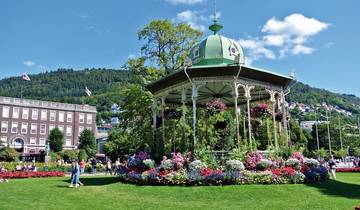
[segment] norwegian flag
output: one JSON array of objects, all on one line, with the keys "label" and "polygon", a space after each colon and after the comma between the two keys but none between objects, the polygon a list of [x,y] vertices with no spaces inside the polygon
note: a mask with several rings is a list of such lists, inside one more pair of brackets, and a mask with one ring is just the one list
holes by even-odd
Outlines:
[{"label": "norwegian flag", "polygon": [[29,76],[25,73],[23,73],[22,78],[22,79],[26,81],[30,81],[31,80]]}]

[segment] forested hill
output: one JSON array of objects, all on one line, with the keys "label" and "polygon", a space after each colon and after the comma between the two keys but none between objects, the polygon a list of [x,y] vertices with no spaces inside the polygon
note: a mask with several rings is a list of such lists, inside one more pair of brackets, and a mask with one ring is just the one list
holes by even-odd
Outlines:
[{"label": "forested hill", "polygon": [[333,106],[337,106],[341,109],[351,112],[355,114],[360,114],[360,98],[354,95],[350,94],[339,94],[323,89],[315,88],[300,82],[297,82],[292,88],[291,86],[291,91],[287,99],[290,102],[295,102],[304,103],[309,105],[313,105],[320,104],[324,102]]},{"label": "forested hill", "polygon": [[46,72],[38,74],[30,75],[31,81],[25,81],[20,77],[12,77],[0,80],[0,95],[2,96],[21,97],[21,91],[24,98],[56,101],[74,103],[82,103],[82,100],[80,96],[85,96],[85,87],[92,91],[93,95],[104,93],[127,82],[130,77],[129,71],[109,69],[85,69],[80,71],[76,71],[71,69],[59,69],[56,71]]},{"label": "forested hill", "polygon": [[[42,73],[38,74],[30,75],[31,81],[24,81],[19,77],[13,77],[0,80],[0,96],[20,97],[22,89],[24,98],[33,99],[37,99],[82,104],[84,99],[86,103],[97,106],[99,112],[104,118],[108,118],[107,114],[103,115],[103,113],[108,112],[112,103],[120,103],[121,99],[118,93],[122,85],[128,82],[131,76],[129,71],[110,69],[86,69],[78,71],[70,69],[60,69],[56,71]],[[287,100],[290,102],[295,102],[304,103],[310,105],[320,104],[324,102],[356,114],[360,113],[360,99],[354,95],[337,94],[326,90],[311,87],[302,83],[298,82],[292,88]],[[87,86],[93,93],[92,97],[80,97],[85,95],[84,87]]]}]

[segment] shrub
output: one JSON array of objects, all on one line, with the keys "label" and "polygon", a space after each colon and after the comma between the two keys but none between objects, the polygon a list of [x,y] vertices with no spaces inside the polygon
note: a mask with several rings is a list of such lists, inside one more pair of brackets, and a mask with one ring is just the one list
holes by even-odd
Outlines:
[{"label": "shrub", "polygon": [[271,161],[267,159],[262,159],[258,162],[257,167],[257,169],[260,170],[265,170],[271,167],[272,165],[272,161]]},{"label": "shrub", "polygon": [[304,165],[311,168],[316,167],[320,166],[319,165],[319,162],[317,160],[310,158],[306,158],[304,161]]},{"label": "shrub", "polygon": [[2,147],[4,148],[0,148],[0,161],[4,161],[8,162],[17,161],[19,156],[19,154],[14,148],[6,147]]},{"label": "shrub", "polygon": [[242,162],[238,160],[229,160],[227,161],[226,162],[226,169],[229,171],[240,171],[245,169],[245,168]]},{"label": "shrub", "polygon": [[170,159],[166,159],[168,160],[163,161],[161,165],[161,169],[162,168],[166,170],[172,170],[174,166],[174,164],[172,160]]},{"label": "shrub", "polygon": [[298,159],[292,158],[288,159],[285,163],[285,166],[292,167],[293,169],[300,170],[301,168],[301,163]]},{"label": "shrub", "polygon": [[78,157],[78,153],[80,153],[76,150],[65,150],[63,153],[63,155],[64,161],[69,162],[70,162],[77,159]]},{"label": "shrub", "polygon": [[185,160],[181,153],[172,153],[172,159],[174,166],[174,170],[178,170],[182,168]]},{"label": "shrub", "polygon": [[193,172],[200,172],[200,170],[207,167],[206,164],[199,160],[196,160],[192,162],[189,165],[189,170]]},{"label": "shrub", "polygon": [[302,153],[300,152],[294,152],[291,157],[292,158],[299,160],[301,163],[304,161],[304,157]]},{"label": "shrub", "polygon": [[255,170],[257,165],[263,158],[263,157],[259,152],[255,151],[256,152],[251,152],[246,155],[245,160],[245,167],[250,170]]},{"label": "shrub", "polygon": [[155,163],[153,160],[149,159],[146,159],[142,161],[146,169],[149,169],[154,167]]},{"label": "shrub", "polygon": [[81,160],[87,161],[88,157],[88,156],[85,150],[84,149],[80,149],[78,155],[78,159]]}]

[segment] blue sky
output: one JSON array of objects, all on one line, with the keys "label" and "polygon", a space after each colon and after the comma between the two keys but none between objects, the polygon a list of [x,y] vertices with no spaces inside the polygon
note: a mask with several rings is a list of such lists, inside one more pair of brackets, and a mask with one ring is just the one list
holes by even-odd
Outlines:
[{"label": "blue sky", "polygon": [[[20,75],[25,72],[34,73],[61,68],[79,69],[97,67],[120,68],[129,57],[140,55],[141,42],[137,38],[137,31],[153,19],[167,19],[186,22],[208,34],[207,27],[210,23],[214,8],[214,0],[134,0],[128,1],[108,0],[104,1],[92,0],[61,0],[56,1],[40,0],[0,0],[0,78]],[[359,83],[360,73],[359,39],[360,1],[354,0],[341,1],[333,0],[304,0],[300,1],[286,0],[267,1],[263,0],[242,1],[236,0],[217,0],[216,5],[220,22],[225,26],[220,34],[237,40],[244,47],[247,63],[257,67],[288,75],[294,70],[297,79],[310,85],[341,93],[351,93],[360,96],[360,87]]]}]

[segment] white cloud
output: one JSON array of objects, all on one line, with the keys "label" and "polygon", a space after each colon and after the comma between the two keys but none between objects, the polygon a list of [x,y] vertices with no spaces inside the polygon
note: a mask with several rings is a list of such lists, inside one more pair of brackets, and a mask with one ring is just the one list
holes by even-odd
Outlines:
[{"label": "white cloud", "polygon": [[30,60],[27,60],[23,62],[24,65],[30,67],[36,65],[36,63]]},{"label": "white cloud", "polygon": [[275,17],[274,17],[267,21],[267,22],[262,29],[262,32],[264,32],[272,34],[287,34],[304,37],[308,36],[312,36],[317,34],[322,31],[327,29],[328,28],[330,24],[322,22],[319,21],[314,18],[310,18],[306,17],[301,14],[294,13],[284,18],[284,20],[279,20]]},{"label": "white cloud", "polygon": [[301,14],[294,13],[286,17],[282,21],[274,17],[268,20],[261,30],[262,36],[239,41],[243,48],[245,48],[247,57],[251,61],[255,61],[262,58],[275,59],[281,59],[287,56],[291,55],[310,54],[314,52],[315,48],[303,45],[308,42],[310,38],[327,29],[331,25],[328,23],[322,22],[314,18],[308,18]]},{"label": "white cloud", "polygon": [[184,11],[177,14],[176,19],[177,21],[184,22],[188,24],[193,28],[198,30],[205,31],[206,27],[202,24],[205,20],[206,22],[206,18],[197,11],[187,10]]},{"label": "white cloud", "polygon": [[285,42],[286,38],[285,36],[279,35],[267,35],[263,37],[264,39],[265,45],[272,46],[283,46]]},{"label": "white cloud", "polygon": [[188,5],[192,5],[202,3],[206,1],[207,0],[165,0],[165,1],[174,5],[183,4]]},{"label": "white cloud", "polygon": [[238,42],[243,48],[248,49],[248,53],[246,54],[245,61],[247,65],[251,65],[253,62],[262,58],[273,59],[277,58],[276,57],[275,53],[272,50],[265,48],[264,43],[264,41],[257,38],[251,38],[247,39],[242,39],[238,40]]},{"label": "white cloud", "polygon": [[292,54],[294,55],[303,54],[311,54],[315,49],[301,45],[296,45],[292,50]]}]

